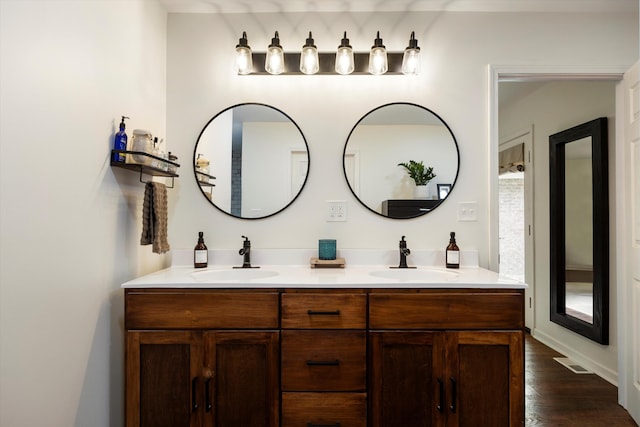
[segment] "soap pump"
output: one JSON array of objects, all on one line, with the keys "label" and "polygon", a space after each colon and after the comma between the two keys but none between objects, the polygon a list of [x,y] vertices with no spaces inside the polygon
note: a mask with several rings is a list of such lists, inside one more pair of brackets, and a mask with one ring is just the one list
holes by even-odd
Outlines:
[{"label": "soap pump", "polygon": [[[119,131],[115,134],[114,143],[114,150],[125,151],[127,150],[127,145],[128,139],[127,135],[125,131],[125,119],[129,119],[129,117],[122,116],[121,122],[119,126]],[[126,157],[125,153],[113,153],[113,162],[125,162]]]},{"label": "soap pump", "polygon": [[203,232],[198,232],[198,240],[196,245],[194,249],[194,268],[206,268],[208,265],[208,249],[204,242]]},{"label": "soap pump", "polygon": [[456,242],[455,232],[450,232],[450,240],[448,245],[446,249],[445,260],[446,258],[446,268],[460,268],[460,250]]}]

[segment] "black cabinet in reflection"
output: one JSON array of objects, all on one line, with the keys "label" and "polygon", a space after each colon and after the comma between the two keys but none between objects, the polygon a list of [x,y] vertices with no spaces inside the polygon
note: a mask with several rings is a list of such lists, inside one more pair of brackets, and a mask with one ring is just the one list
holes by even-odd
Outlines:
[{"label": "black cabinet in reflection", "polygon": [[443,200],[427,199],[392,199],[382,201],[382,214],[392,218],[411,218],[420,216],[436,207]]}]

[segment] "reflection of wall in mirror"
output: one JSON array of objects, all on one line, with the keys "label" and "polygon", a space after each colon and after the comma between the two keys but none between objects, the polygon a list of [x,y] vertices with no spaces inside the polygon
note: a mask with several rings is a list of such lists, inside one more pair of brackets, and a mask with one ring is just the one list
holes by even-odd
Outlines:
[{"label": "reflection of wall in mirror", "polygon": [[453,183],[457,174],[458,160],[456,147],[448,129],[444,126],[422,125],[360,125],[356,127],[349,138],[348,146],[349,152],[359,152],[359,178],[359,198],[366,205],[379,212],[383,200],[392,199],[413,199],[414,182],[408,175],[405,169],[396,165],[411,160],[424,162],[425,166],[431,166],[436,176],[429,184],[429,196],[437,199],[437,183]]},{"label": "reflection of wall in mirror", "polygon": [[306,147],[298,129],[292,122],[245,122],[243,127],[242,184],[242,217],[246,218],[266,216],[276,212],[288,205],[291,200],[291,182],[292,178],[291,161],[292,152],[306,151]]},{"label": "reflection of wall in mirror", "polygon": [[233,115],[233,110],[227,110],[219,115],[212,121],[208,125],[200,137],[197,148],[197,153],[201,153],[210,160],[210,174],[216,177],[214,190],[206,189],[204,191],[212,191],[212,200],[215,205],[226,212],[231,212],[231,160],[232,146],[231,142]]},{"label": "reflection of wall in mirror", "polygon": [[566,264],[567,268],[588,267],[593,267],[593,235],[592,230],[593,218],[592,165],[591,158],[567,159],[565,161],[565,196],[566,202],[565,209],[566,221],[565,219]]}]

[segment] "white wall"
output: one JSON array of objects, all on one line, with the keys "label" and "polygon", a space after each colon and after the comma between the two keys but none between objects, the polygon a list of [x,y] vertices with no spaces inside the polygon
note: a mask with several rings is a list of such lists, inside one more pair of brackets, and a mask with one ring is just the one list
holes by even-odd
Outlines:
[{"label": "white wall", "polygon": [[[111,139],[121,113],[132,117],[127,129],[144,128],[162,136],[166,107],[166,141],[183,166],[175,189],[170,190],[169,238],[172,248],[192,248],[199,230],[205,231],[209,248],[240,248],[240,234],[250,235],[254,247],[315,247],[317,238],[337,236],[339,247],[370,248],[396,247],[399,235],[407,235],[410,248],[443,248],[450,230],[457,230],[461,248],[479,249],[482,265],[488,265],[488,157],[487,64],[542,64],[600,66],[628,66],[638,58],[637,15],[489,14],[444,13],[388,14],[377,13],[232,15],[171,15],[165,28],[166,13],[151,0],[38,1],[0,0],[0,396],[0,426],[122,426],[123,386],[123,335],[121,282],[161,267],[165,258],[139,246],[142,185],[129,171],[111,169],[108,162]],[[369,212],[354,201],[342,174],[342,147],[353,124],[372,108],[393,101],[415,102],[433,109],[450,125],[461,147],[461,174],[448,202],[425,218],[403,221],[386,220]],[[280,108],[298,122],[310,145],[310,179],[300,198],[283,213],[265,220],[241,221],[216,211],[200,193],[192,176],[193,149],[200,130],[214,114],[231,105],[245,101],[264,102]],[[417,77],[390,76],[240,77],[233,75],[230,55],[243,29],[255,50],[266,45],[277,28],[287,49],[298,49],[310,28],[320,48],[334,50],[346,28],[356,49],[369,49],[376,30],[380,30],[387,47],[398,51],[406,47],[410,31],[415,29],[424,56],[423,73]],[[349,222],[324,223],[324,200],[344,199],[349,201]],[[480,208],[478,223],[457,223],[454,216],[458,201],[477,200]]]},{"label": "white wall", "polygon": [[[209,248],[240,248],[242,234],[251,237],[253,248],[314,248],[318,238],[337,238],[339,248],[395,248],[400,235],[406,235],[411,249],[445,248],[449,231],[456,231],[462,249],[478,249],[482,266],[489,264],[489,164],[487,64],[539,64],[629,67],[638,56],[638,14],[568,14],[460,13],[405,13],[173,14],[169,15],[168,36],[167,135],[183,162],[178,188],[173,193],[174,213],[170,219],[172,245],[182,248],[192,248],[199,230],[205,231]],[[299,198],[285,212],[263,220],[245,221],[229,217],[212,208],[194,183],[190,161],[198,134],[210,118],[223,109],[240,102],[259,102],[269,104],[285,112],[300,126],[309,144],[310,176]],[[457,183],[446,203],[425,217],[402,221],[383,218],[368,211],[355,200],[344,179],[342,160],[343,146],[354,124],[371,109],[393,101],[414,102],[432,110],[448,123],[460,146],[461,168]],[[254,51],[263,51],[277,29],[285,51],[298,50],[311,29],[320,51],[333,51],[345,29],[355,50],[368,50],[378,29],[389,50],[404,50],[411,30],[415,30],[423,56],[422,73],[418,76],[236,76],[233,71],[234,48],[243,30],[247,32],[249,43]],[[326,223],[326,199],[348,201],[348,222]],[[457,204],[463,201],[478,201],[478,222],[457,222]]]},{"label": "white wall", "polygon": [[144,188],[134,173],[109,167],[109,155],[120,114],[131,117],[127,129],[131,138],[133,128],[146,128],[163,137],[165,130],[166,12],[154,2],[139,0],[43,1],[1,0],[0,5],[0,385],[0,425],[8,427],[123,426],[123,296],[120,283],[163,266],[164,256],[152,255],[150,246],[139,247],[141,202]]},{"label": "white wall", "polygon": [[[615,270],[615,217],[613,213],[615,196],[615,170],[613,166],[615,145],[615,82],[550,82],[514,102],[502,107],[500,113],[500,135],[510,135],[533,124],[533,150],[535,175],[534,196],[535,284],[535,325],[532,332],[535,337],[596,371],[612,383],[617,383],[617,308]],[[602,346],[550,321],[549,212],[549,135],[553,134],[599,117],[609,117],[610,227],[610,329],[610,345]]]}]

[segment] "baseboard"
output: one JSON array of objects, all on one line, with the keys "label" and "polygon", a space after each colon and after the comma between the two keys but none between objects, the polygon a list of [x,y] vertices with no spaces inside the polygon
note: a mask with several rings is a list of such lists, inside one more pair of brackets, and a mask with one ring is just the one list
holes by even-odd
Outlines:
[{"label": "baseboard", "polygon": [[531,333],[532,337],[556,351],[580,364],[608,382],[617,387],[618,385],[618,373],[589,358],[560,342],[554,338],[535,328]]}]

